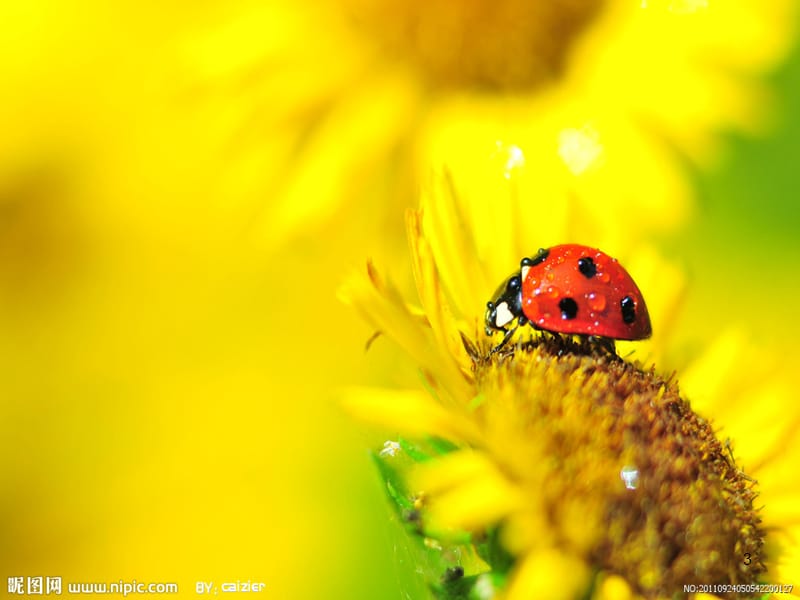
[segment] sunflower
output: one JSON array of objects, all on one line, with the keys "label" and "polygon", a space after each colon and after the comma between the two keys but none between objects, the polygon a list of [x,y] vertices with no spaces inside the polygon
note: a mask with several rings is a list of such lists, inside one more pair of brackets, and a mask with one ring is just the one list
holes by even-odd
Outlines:
[{"label": "sunflower", "polygon": [[[493,268],[479,261],[456,261],[456,257],[479,256],[476,241],[480,230],[470,205],[457,195],[450,175],[439,176],[425,193],[420,210],[410,212],[407,221],[419,306],[414,306],[371,264],[365,276],[353,276],[341,293],[372,325],[399,344],[419,366],[425,389],[355,389],[348,392],[345,404],[360,418],[400,434],[375,455],[389,495],[420,549],[418,571],[424,572],[438,597],[461,598],[693,597],[703,592],[725,597],[756,597],[791,581],[795,571],[782,569],[780,559],[797,554],[791,541],[792,505],[800,490],[785,477],[792,459],[780,452],[796,430],[800,413],[794,408],[781,427],[753,428],[753,419],[768,419],[792,404],[774,374],[763,373],[756,381],[773,383],[743,387],[734,375],[769,363],[743,354],[744,340],[729,332],[687,367],[684,387],[675,373],[663,375],[649,359],[662,356],[656,346],[614,354],[579,339],[519,332],[502,349],[486,338],[477,312],[490,288],[484,284]],[[674,282],[651,276],[641,280],[645,296],[653,299],[671,288]],[[670,307],[660,305],[652,312],[655,330],[669,322]],[[637,265],[633,275],[661,270],[660,263]],[[715,427],[722,422],[726,437]]]},{"label": "sunflower", "polygon": [[[786,54],[792,35],[792,1],[776,0],[760,3],[689,0],[596,0],[554,3],[468,1],[456,5],[445,1],[396,3],[373,0],[313,4],[280,2],[223,12],[212,27],[197,27],[180,45],[184,71],[194,99],[187,108],[209,129],[236,139],[235,170],[252,185],[270,190],[268,196],[251,207],[256,235],[271,245],[291,232],[327,223],[343,208],[346,213],[370,211],[376,229],[398,217],[417,192],[425,165],[446,161],[463,173],[476,172],[472,188],[480,184],[482,168],[498,140],[514,142],[495,149],[503,161],[523,151],[532,166],[521,184],[537,202],[537,215],[560,228],[568,224],[584,239],[614,236],[617,246],[632,242],[630,233],[672,228],[683,221],[691,208],[691,191],[675,158],[677,152],[707,165],[716,155],[716,134],[725,129],[753,130],[764,124],[765,91],[759,77]],[[234,98],[236,110],[216,110],[224,98]]]}]

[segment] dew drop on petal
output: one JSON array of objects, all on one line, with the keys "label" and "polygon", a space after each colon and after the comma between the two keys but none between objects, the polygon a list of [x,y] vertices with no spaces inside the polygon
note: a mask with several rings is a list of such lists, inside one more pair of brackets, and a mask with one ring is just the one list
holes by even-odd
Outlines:
[{"label": "dew drop on petal", "polygon": [[509,144],[498,140],[496,143],[496,155],[502,165],[504,179],[510,180],[513,175],[525,166],[525,156],[521,148],[514,144]]},{"label": "dew drop on petal", "polygon": [[632,466],[626,465],[620,470],[620,477],[624,483],[626,488],[630,490],[635,490],[638,486],[639,474],[638,469]]},{"label": "dew drop on petal", "polygon": [[591,168],[599,163],[603,156],[604,149],[599,140],[599,133],[591,125],[586,125],[580,129],[566,128],[559,133],[558,140],[558,154],[571,173],[577,176],[581,175]]},{"label": "dew drop on petal", "polygon": [[393,457],[397,455],[400,451],[401,447],[399,443],[394,441],[389,440],[384,443],[383,447],[379,453],[380,457]]}]

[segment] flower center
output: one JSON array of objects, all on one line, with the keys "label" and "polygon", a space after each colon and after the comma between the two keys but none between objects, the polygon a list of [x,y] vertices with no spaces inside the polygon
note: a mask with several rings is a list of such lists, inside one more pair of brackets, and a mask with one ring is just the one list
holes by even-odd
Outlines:
[{"label": "flower center", "polygon": [[568,0],[560,2],[532,2],[528,0],[509,0],[494,2],[487,0],[464,0],[455,4],[449,0],[439,0],[398,2],[362,0],[348,0],[347,4],[355,21],[390,59],[398,59],[412,64],[423,73],[433,87],[464,87],[489,90],[529,90],[553,80],[563,72],[571,45],[602,8],[603,0]]},{"label": "flower center", "polygon": [[[718,441],[710,424],[692,411],[674,383],[614,357],[569,342],[547,338],[512,348],[487,362],[476,361],[475,376],[484,399],[477,413],[491,439],[501,439],[505,448],[517,447],[517,452],[503,454],[503,468],[545,513],[552,529],[565,545],[599,570],[623,576],[634,590],[645,596],[670,596],[687,584],[755,584],[764,569],[764,532],[753,504],[756,494],[753,481],[737,468],[730,449]],[[520,549],[535,542],[517,539]],[[513,520],[505,526],[512,539]],[[580,515],[581,527],[576,529],[575,516]]]}]

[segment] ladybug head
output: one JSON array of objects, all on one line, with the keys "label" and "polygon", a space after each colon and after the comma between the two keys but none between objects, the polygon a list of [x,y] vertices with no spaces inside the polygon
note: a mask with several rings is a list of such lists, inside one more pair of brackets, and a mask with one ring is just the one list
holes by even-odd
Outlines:
[{"label": "ladybug head", "polygon": [[503,283],[494,294],[492,301],[487,302],[487,310],[485,316],[485,329],[487,336],[497,331],[507,332],[506,326],[514,320],[523,316],[521,298],[521,280],[520,273],[516,272]]}]

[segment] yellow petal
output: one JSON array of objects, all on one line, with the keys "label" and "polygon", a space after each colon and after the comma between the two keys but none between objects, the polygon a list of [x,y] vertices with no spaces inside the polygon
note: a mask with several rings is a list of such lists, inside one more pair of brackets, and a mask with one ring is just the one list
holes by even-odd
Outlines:
[{"label": "yellow petal", "polygon": [[447,529],[468,530],[492,525],[520,504],[522,498],[517,488],[503,476],[494,463],[484,454],[466,450],[453,453],[420,466],[413,477],[414,485],[428,497],[434,498],[427,513],[433,526]]},{"label": "yellow petal", "polygon": [[378,427],[393,431],[398,431],[408,436],[437,436],[453,441],[475,438],[473,426],[467,421],[459,417],[457,413],[445,409],[425,392],[414,390],[392,390],[384,388],[375,388],[353,387],[342,391],[342,406],[355,417]]},{"label": "yellow petal", "polygon": [[529,600],[535,598],[546,598],[550,600],[572,599],[580,597],[588,584],[589,571],[585,563],[581,560],[552,548],[545,548],[527,556],[521,564],[514,571],[507,593],[503,595],[503,600]]}]

